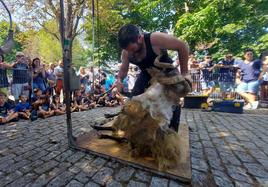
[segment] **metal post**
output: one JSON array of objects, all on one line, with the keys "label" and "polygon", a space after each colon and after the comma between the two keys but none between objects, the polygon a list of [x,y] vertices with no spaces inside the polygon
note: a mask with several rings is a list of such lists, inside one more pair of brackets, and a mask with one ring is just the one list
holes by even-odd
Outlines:
[{"label": "metal post", "polygon": [[60,20],[60,24],[61,40],[63,57],[64,71],[64,85],[65,97],[64,95],[66,106],[66,112],[67,120],[66,118],[67,126],[67,131],[68,143],[70,147],[75,147],[76,145],[75,137],[73,136],[72,131],[71,111],[70,108],[71,104],[70,91],[70,70],[71,66],[70,51],[70,40],[65,38],[65,30],[64,26],[65,21],[64,16],[64,4],[63,0],[60,0],[60,7],[61,11]]},{"label": "metal post", "polygon": [[93,35],[95,35],[94,31],[95,19],[95,14],[94,16],[95,12],[94,14],[95,10],[94,12],[95,7],[94,4],[94,0],[92,0],[92,61],[94,65],[94,50],[95,36]]}]

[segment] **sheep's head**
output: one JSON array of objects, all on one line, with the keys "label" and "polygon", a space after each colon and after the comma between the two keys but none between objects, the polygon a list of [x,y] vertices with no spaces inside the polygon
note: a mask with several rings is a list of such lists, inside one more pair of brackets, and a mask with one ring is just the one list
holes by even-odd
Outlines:
[{"label": "sheep's head", "polygon": [[163,85],[166,86],[166,93],[170,98],[182,97],[186,96],[191,90],[191,82],[183,77],[183,76],[179,74],[177,67],[172,64],[163,62],[160,62],[161,55],[160,55],[155,59],[154,64],[157,67],[153,67],[149,69],[147,69],[148,72],[152,78],[151,80],[151,84],[153,84],[156,82],[158,82]]}]

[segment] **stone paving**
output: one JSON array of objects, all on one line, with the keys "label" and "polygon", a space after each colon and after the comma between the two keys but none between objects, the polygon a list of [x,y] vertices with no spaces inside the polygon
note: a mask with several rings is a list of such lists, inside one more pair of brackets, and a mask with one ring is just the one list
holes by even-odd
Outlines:
[{"label": "stone paving", "polygon": [[[65,116],[58,116],[47,119],[39,119],[33,122],[26,121],[22,121],[7,125],[0,126],[0,186],[12,186],[16,187],[27,186],[39,186],[96,187],[101,186],[118,187],[122,186],[133,187],[141,187],[145,186],[160,187],[170,187],[189,186],[170,179],[161,177],[157,175],[86,153],[68,148],[66,134]],[[234,114],[207,112],[203,112],[199,110],[184,110],[182,114],[182,122],[187,122],[191,128],[190,135],[192,174],[192,186],[239,186],[243,187],[252,186],[268,186],[268,115],[246,114]],[[120,108],[99,108],[93,110],[72,114],[73,120],[74,134],[77,135],[87,132],[91,130],[90,125],[103,120],[103,114],[108,112],[112,113],[118,111]]]}]

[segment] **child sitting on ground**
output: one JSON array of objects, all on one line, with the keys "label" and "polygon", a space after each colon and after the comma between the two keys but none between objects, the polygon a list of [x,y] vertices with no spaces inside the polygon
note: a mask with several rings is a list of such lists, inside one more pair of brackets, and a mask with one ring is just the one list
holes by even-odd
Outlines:
[{"label": "child sitting on ground", "polygon": [[28,120],[30,118],[31,112],[30,114],[30,109],[31,107],[29,103],[27,102],[28,98],[26,95],[21,94],[19,97],[20,102],[16,105],[15,110],[16,113],[17,111],[19,118],[26,119]]},{"label": "child sitting on ground", "polygon": [[87,92],[84,94],[86,95],[84,99],[84,104],[88,106],[89,109],[92,109],[96,107],[96,102],[94,101],[94,97],[93,93]]},{"label": "child sitting on ground", "polygon": [[40,98],[40,104],[39,104],[37,112],[38,116],[38,117],[45,118],[49,117],[54,115],[54,110],[51,110],[50,105],[50,99],[45,96],[46,95],[41,95]]},{"label": "child sitting on ground", "polygon": [[19,115],[12,110],[11,109],[9,105],[6,101],[6,97],[4,93],[0,92],[0,125],[4,124],[12,120],[15,120],[18,116]]},{"label": "child sitting on ground", "polygon": [[76,90],[74,96],[74,106],[76,106],[79,111],[81,111],[88,110],[89,108],[84,102],[84,98],[83,98],[80,90]]},{"label": "child sitting on ground", "polygon": [[65,105],[60,102],[60,97],[58,95],[54,95],[52,98],[51,109],[54,110],[55,115],[60,115],[65,114],[66,109]]}]

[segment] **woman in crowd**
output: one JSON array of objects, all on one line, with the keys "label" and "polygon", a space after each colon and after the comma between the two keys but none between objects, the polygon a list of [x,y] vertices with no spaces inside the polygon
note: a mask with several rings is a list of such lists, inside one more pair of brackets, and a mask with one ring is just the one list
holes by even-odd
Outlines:
[{"label": "woman in crowd", "polygon": [[46,78],[45,65],[41,63],[39,58],[35,58],[35,60],[34,58],[32,62],[33,74],[33,89],[38,88],[43,92],[41,93],[44,93],[46,89]]}]

